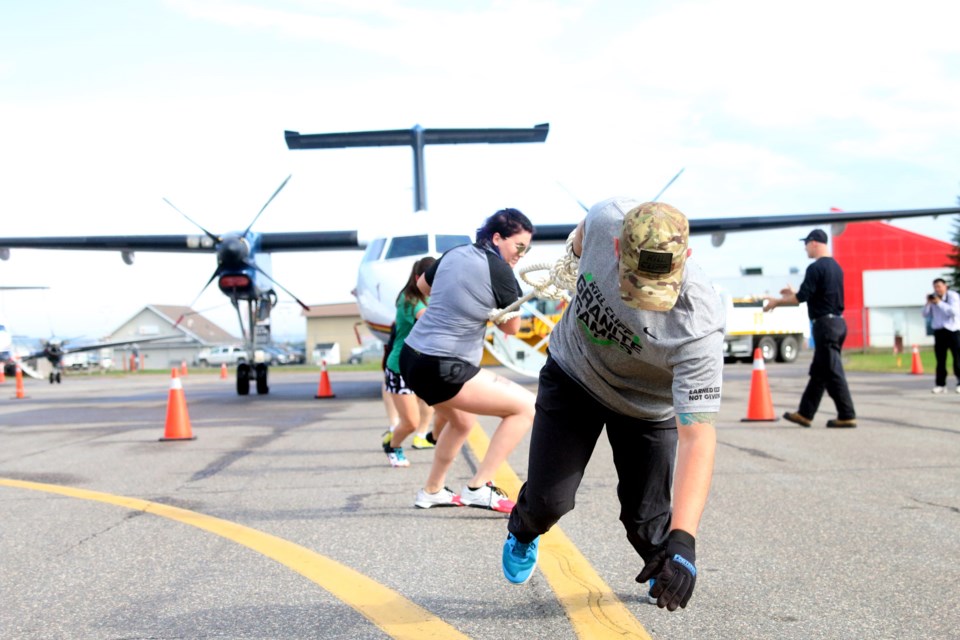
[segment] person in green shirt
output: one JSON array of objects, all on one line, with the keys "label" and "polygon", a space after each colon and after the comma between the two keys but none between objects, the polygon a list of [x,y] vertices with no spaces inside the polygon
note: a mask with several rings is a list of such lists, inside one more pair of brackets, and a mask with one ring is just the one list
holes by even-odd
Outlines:
[{"label": "person in green shirt", "polygon": [[406,467],[410,464],[403,452],[402,445],[405,438],[416,431],[417,427],[429,422],[429,416],[423,412],[433,413],[432,409],[420,401],[414,393],[406,384],[400,372],[400,353],[407,337],[419,317],[425,312],[428,299],[418,288],[417,282],[421,274],[436,262],[435,258],[427,256],[417,261],[413,266],[408,281],[397,297],[395,328],[395,335],[390,352],[387,357],[384,372],[386,389],[390,394],[399,415],[399,421],[390,436],[384,435],[383,448],[392,467]]}]

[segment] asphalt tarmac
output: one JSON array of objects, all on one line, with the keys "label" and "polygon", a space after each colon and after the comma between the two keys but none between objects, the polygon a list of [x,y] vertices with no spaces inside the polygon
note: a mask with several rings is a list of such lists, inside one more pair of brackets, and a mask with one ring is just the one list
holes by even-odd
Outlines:
[{"label": "asphalt tarmac", "polygon": [[[163,442],[170,378],[163,375],[69,376],[61,386],[27,379],[25,399],[15,399],[12,377],[0,388],[0,637],[13,639],[254,638],[413,638],[540,639],[652,637],[658,639],[959,638],[960,618],[960,394],[931,395],[932,375],[849,373],[860,427],[841,430],[823,428],[835,413],[828,397],[809,430],[782,421],[745,423],[752,367],[727,365],[714,483],[697,541],[698,586],[687,609],[671,613],[643,602],[634,577],[641,567],[618,522],[616,479],[607,442],[602,438],[578,495],[577,508],[559,522],[558,538],[528,585],[510,586],[500,574],[500,552],[506,532],[505,515],[471,508],[415,509],[412,501],[429,468],[431,451],[408,450],[411,468],[390,469],[378,444],[385,424],[377,372],[332,372],[333,399],[314,399],[320,373],[272,371],[270,396],[236,397],[233,381],[194,372],[182,379],[194,440]],[[806,378],[807,354],[795,364],[769,364],[767,374],[776,414],[795,409]],[[452,468],[448,484],[456,491],[471,476],[476,454],[465,451]],[[497,482],[525,475],[527,441],[512,455]],[[481,446],[496,422],[483,418],[471,444]]]}]

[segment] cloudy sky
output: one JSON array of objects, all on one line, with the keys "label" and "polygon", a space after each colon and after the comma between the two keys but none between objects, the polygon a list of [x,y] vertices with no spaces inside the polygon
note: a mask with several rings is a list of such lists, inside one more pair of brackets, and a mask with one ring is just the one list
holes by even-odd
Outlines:
[{"label": "cloudy sky", "polygon": [[[428,208],[470,231],[500,206],[520,207],[535,223],[576,222],[583,214],[575,200],[590,203],[616,194],[652,197],[682,167],[685,173],[661,198],[695,217],[926,208],[955,206],[960,189],[960,38],[960,5],[944,1],[860,2],[811,0],[791,5],[754,0],[643,2],[584,0],[559,1],[239,0],[100,0],[95,3],[36,0],[4,4],[0,18],[0,236],[193,233],[196,229],[163,201],[164,197],[214,233],[244,229],[287,174],[294,177],[255,225],[258,231],[357,229],[366,234],[398,221],[422,225],[412,214],[411,152],[405,147],[290,152],[283,141],[285,128],[306,133],[422,127],[526,127],[549,121],[551,128],[546,144],[426,147]],[[141,253],[129,268],[114,253],[15,251],[0,267],[0,285],[49,285],[46,291],[0,293],[0,316],[17,334],[97,337],[108,333],[148,303],[190,304],[215,267],[213,257]],[[757,265],[773,276],[807,264],[799,239],[808,229],[731,235],[721,249],[695,238],[693,255],[719,278]],[[359,255],[342,252],[274,255],[275,279],[308,303],[349,301]],[[213,285],[194,306],[235,332],[232,308]],[[285,301],[275,313],[275,335],[303,333],[298,307]],[[901,222],[902,227],[947,240],[953,220]]]}]

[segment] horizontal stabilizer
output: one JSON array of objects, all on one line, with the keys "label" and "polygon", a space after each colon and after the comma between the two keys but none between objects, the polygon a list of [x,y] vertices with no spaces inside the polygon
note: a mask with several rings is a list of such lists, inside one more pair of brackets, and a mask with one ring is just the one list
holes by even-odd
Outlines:
[{"label": "horizontal stabilizer", "polygon": [[284,131],[286,143],[289,149],[310,149],[385,146],[415,146],[423,144],[518,143],[544,142],[549,132],[549,123],[543,123],[530,128],[461,128],[427,129],[417,126],[410,129],[313,134],[301,134],[295,131]]}]

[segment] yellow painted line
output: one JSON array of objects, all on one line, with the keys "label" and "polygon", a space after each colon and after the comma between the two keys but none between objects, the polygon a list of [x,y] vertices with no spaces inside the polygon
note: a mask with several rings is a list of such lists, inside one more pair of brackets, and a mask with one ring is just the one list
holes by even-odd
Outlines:
[{"label": "yellow painted line", "polygon": [[[538,568],[547,580],[567,614],[578,637],[585,640],[598,640],[632,638],[652,640],[650,635],[616,596],[573,543],[558,527],[554,527],[540,538]],[[516,497],[523,483],[508,464],[502,464],[494,479],[494,484],[503,489],[511,496]],[[480,425],[475,425],[468,438],[468,444],[478,459],[483,459],[490,441]]]},{"label": "yellow painted line", "polygon": [[306,548],[278,537],[235,523],[185,509],[139,499],[68,487],[0,478],[0,486],[40,491],[76,498],[101,502],[163,517],[196,527],[245,546],[288,567],[312,581],[361,614],[391,637],[400,640],[436,639],[440,640],[469,638],[453,627],[403,596],[350,568]]}]

